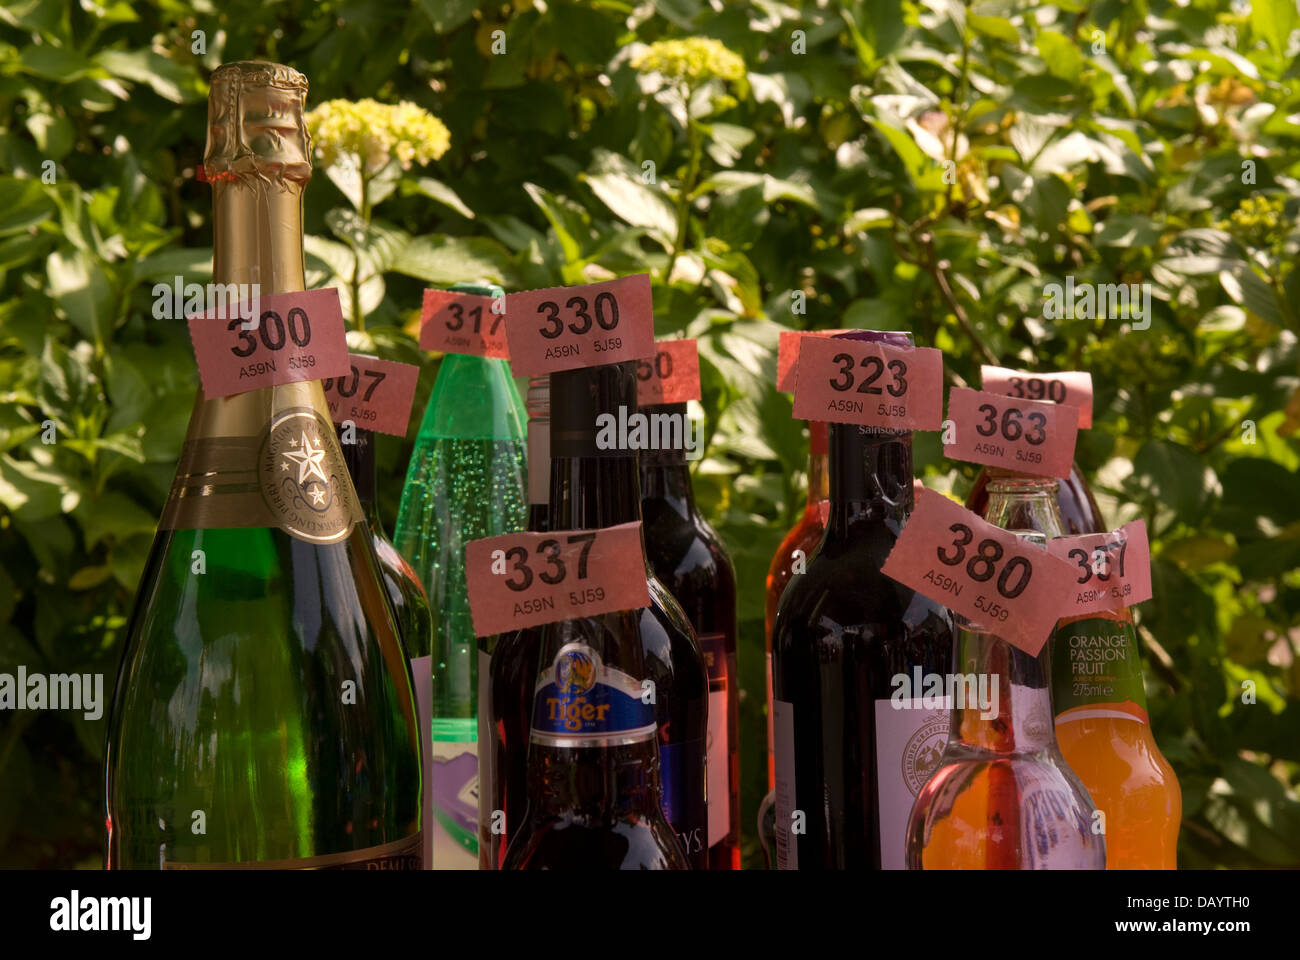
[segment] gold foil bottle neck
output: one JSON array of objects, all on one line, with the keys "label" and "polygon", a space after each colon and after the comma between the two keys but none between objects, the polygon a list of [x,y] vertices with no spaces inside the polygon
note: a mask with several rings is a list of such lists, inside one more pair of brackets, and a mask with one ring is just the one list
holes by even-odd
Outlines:
[{"label": "gold foil bottle neck", "polygon": [[212,75],[210,83],[208,135],[204,161],[205,177],[213,182],[253,180],[305,184],[311,177],[311,147],[304,114],[308,85],[304,75],[288,66],[263,61],[244,61],[221,65]]}]

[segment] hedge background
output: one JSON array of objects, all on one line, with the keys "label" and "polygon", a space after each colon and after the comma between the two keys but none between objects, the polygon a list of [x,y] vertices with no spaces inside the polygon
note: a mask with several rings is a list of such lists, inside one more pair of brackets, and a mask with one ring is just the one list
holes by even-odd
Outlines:
[{"label": "hedge background", "polygon": [[[641,0],[379,3],[371,0],[166,2],[9,0],[0,18],[0,671],[104,672],[106,700],[116,677],[125,618],[178,455],[198,378],[183,324],[153,320],[151,285],[179,274],[203,284],[210,272],[210,191],[194,176],[204,151],[206,78],[221,61],[272,58],[308,74],[313,105],[332,98],[413,101],[447,124],[451,149],[428,165],[389,165],[360,192],[336,170],[319,171],[307,193],[308,284],[342,286],[354,347],[427,366],[412,417],[423,411],[438,359],[420,356],[413,340],[422,287],[478,278],[521,289],[648,271],[655,280],[656,333],[700,338],[709,456],[695,466],[696,495],[730,548],[741,584],[742,767],[747,864],[757,862],[753,817],[765,785],[762,590],[767,563],[804,503],[805,433],[773,386],[778,330],[851,326],[913,329],[919,343],[944,349],[950,384],[978,384],[979,363],[1093,371],[1098,416],[1077,450],[1112,526],[1142,516],[1152,536],[1155,598],[1139,609],[1153,729],[1181,779],[1185,815],[1179,861],[1185,866],[1300,865],[1300,486],[1297,228],[1300,110],[1296,0],[1018,3]],[[0,714],[0,866],[100,866],[103,854],[102,719],[26,710]],[[1044,286],[1074,282],[1150,284],[1150,328],[1119,318],[1044,319]],[[646,43],[712,37],[743,58],[743,72],[696,57],[686,92],[637,60]],[[936,434],[917,435],[918,470],[932,487],[964,495],[975,471],[943,459]],[[392,523],[414,426],[380,447],[385,516]]]}]

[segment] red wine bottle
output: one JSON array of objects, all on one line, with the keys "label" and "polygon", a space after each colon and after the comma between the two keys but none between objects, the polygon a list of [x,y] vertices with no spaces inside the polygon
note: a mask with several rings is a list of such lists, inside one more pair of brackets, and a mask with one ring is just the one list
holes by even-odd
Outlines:
[{"label": "red wine bottle", "polygon": [[[829,515],[826,531],[804,574],[796,575],[784,591],[773,628],[774,725],[778,866],[783,869],[905,868],[907,816],[946,739],[948,711],[924,702],[917,681],[950,669],[954,626],[948,610],[882,574],[881,569],[914,506],[911,433],[837,423],[829,426]],[[907,333],[862,331],[841,336],[907,346],[912,342]]]},{"label": "red wine bottle", "polygon": [[[738,715],[737,630],[736,584],[733,567],[718,535],[697,510],[684,448],[641,451],[642,510],[646,551],[655,574],[682,607],[699,641],[709,678],[707,838],[709,869],[740,870]],[[668,415],[686,424],[687,403],[644,407],[647,416]]]}]

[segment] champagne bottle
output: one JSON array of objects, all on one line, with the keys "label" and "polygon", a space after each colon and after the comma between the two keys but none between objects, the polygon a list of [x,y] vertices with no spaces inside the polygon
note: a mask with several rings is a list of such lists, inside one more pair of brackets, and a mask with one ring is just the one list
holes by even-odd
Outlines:
[{"label": "champagne bottle", "polygon": [[[422,860],[420,742],[410,675],[362,511],[334,434],[321,384],[317,381],[262,388],[223,398],[197,398],[176,474],[137,596],[112,707],[105,763],[109,868],[261,867],[420,868]],[[248,62],[226,64],[212,74],[205,169],[214,191],[214,281],[221,283],[260,283],[263,294],[303,290],[302,192],[312,169],[303,112],[307,83],[301,73],[279,64]]]},{"label": "champagne bottle", "polygon": [[[733,567],[718,535],[697,510],[684,448],[641,451],[640,457],[644,535],[647,556],[656,575],[682,607],[698,638],[709,676],[707,839],[709,869],[740,870],[740,826],[736,583]],[[652,418],[666,415],[686,423],[687,403],[645,407],[643,412]]]},{"label": "champagne bottle", "polygon": [[[466,542],[524,529],[526,518],[524,410],[505,360],[450,353],[444,357],[412,453],[395,527],[394,544],[415,570],[428,590],[435,626],[431,663],[432,707],[432,843],[433,869],[478,869],[479,859],[478,687],[478,644],[469,607],[464,564]],[[451,289],[487,296],[501,296],[500,288],[459,284]]]}]

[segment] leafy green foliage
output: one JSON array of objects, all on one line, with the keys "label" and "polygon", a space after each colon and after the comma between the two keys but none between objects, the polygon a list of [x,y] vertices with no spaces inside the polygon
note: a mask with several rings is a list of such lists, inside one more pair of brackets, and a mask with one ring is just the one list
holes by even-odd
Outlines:
[{"label": "leafy green foliage", "polygon": [[[0,669],[116,673],[123,628],[183,436],[197,381],[183,325],[152,318],[152,285],[177,275],[203,283],[210,268],[210,196],[193,174],[203,158],[205,78],[220,61],[261,58],[293,64],[310,77],[312,104],[335,98],[412,101],[445,122],[452,148],[428,167],[392,165],[362,182],[332,166],[307,191],[308,284],[340,286],[355,348],[428,365],[413,415],[423,408],[437,359],[420,357],[414,338],[422,287],[478,279],[522,289],[648,271],[655,282],[656,334],[699,337],[709,453],[695,470],[696,495],[731,549],[741,586],[742,763],[747,863],[757,861],[753,816],[765,787],[762,587],[772,552],[803,506],[807,442],[773,383],[779,330],[847,326],[906,328],[946,353],[949,383],[978,385],[979,363],[1094,372],[1096,424],[1077,450],[1112,525],[1142,516],[1153,539],[1155,598],[1140,609],[1153,727],[1184,788],[1184,866],[1300,864],[1300,488],[1297,229],[1300,87],[1296,81],[1294,0],[1253,0],[1247,13],[1212,0],[1094,4],[872,0],[844,3],[616,4],[286,2],[65,4],[20,0],[0,10],[0,579]],[[0,861],[12,866],[99,864],[103,725],[67,713],[15,712],[0,720]],[[1151,320],[1044,316],[1045,286],[1074,282],[1149,284]],[[646,72],[645,44],[708,37],[744,58],[745,76],[710,74],[706,55],[672,78]],[[940,445],[918,438],[918,469],[933,487],[963,495],[975,471],[942,459]],[[379,450],[386,511],[394,511],[410,444],[386,437]]]}]

